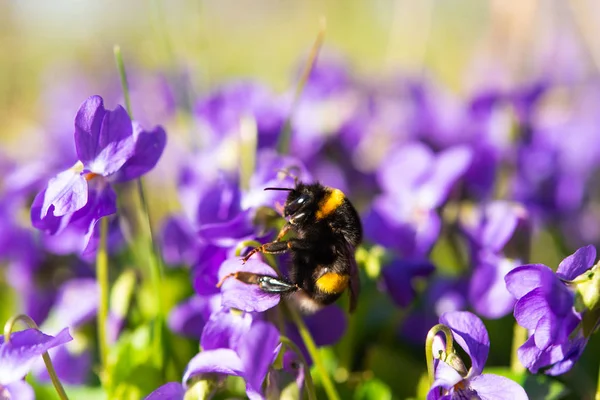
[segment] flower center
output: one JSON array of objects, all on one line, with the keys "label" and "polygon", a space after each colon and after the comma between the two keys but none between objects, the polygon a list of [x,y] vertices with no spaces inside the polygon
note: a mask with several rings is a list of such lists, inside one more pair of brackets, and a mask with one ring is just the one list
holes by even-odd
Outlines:
[{"label": "flower center", "polygon": [[88,181],[90,181],[96,177],[100,175],[92,172],[88,172],[83,175],[85,180]]}]

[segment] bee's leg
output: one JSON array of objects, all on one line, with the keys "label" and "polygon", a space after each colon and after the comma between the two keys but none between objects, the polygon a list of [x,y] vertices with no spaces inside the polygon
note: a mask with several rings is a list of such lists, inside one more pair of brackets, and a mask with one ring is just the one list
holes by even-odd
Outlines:
[{"label": "bee's leg", "polygon": [[251,250],[246,256],[242,259],[243,263],[247,262],[251,256],[258,252],[268,254],[282,254],[290,250],[304,250],[309,248],[308,244],[306,240],[298,239],[292,239],[285,241],[276,241],[264,244]]},{"label": "bee's leg", "polygon": [[278,235],[275,240],[275,242],[280,241],[285,235],[292,227],[292,225],[288,222],[286,222],[286,223],[282,228],[278,234]]},{"label": "bee's leg", "polygon": [[262,275],[243,271],[238,271],[224,276],[216,287],[220,287],[226,279],[232,277],[244,283],[258,285],[263,292],[270,293],[286,293],[293,292],[299,289],[298,286],[284,279],[266,275]]}]

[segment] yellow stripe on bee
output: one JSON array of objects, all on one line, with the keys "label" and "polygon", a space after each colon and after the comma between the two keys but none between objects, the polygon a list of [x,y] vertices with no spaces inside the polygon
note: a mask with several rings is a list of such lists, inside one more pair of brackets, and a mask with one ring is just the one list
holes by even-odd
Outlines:
[{"label": "yellow stripe on bee", "polygon": [[316,213],[316,220],[322,219],[326,217],[334,211],[343,203],[345,196],[341,190],[337,189],[330,189],[324,198],[319,203],[319,207]]},{"label": "yellow stripe on bee", "polygon": [[331,294],[335,294],[340,293],[346,289],[348,285],[349,281],[349,275],[344,275],[333,272],[328,272],[320,277],[316,282],[316,286],[320,291]]}]

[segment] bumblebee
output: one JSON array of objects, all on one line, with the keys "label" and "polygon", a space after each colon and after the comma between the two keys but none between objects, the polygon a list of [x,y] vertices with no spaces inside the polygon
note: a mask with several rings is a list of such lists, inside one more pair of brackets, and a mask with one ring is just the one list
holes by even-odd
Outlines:
[{"label": "bumblebee", "polygon": [[[282,190],[290,191],[283,207],[283,216],[288,219],[274,241],[252,249],[243,259],[243,264],[256,253],[277,254],[290,253],[292,260],[288,277],[276,277],[240,271],[223,278],[233,277],[245,283],[258,285],[263,292],[290,296],[305,312],[314,312],[323,306],[335,302],[348,287],[350,295],[350,312],[354,311],[359,293],[359,276],[355,256],[355,249],[362,240],[362,227],[357,211],[342,191],[315,183],[308,184],[296,181],[294,188],[267,188],[263,190]],[[294,233],[293,237],[283,240],[288,232]]]}]

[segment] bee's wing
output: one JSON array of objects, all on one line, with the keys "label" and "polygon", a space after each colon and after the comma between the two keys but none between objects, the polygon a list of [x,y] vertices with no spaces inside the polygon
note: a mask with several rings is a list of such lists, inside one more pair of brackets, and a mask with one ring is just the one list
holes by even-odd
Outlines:
[{"label": "bee's wing", "polygon": [[355,311],[360,290],[360,277],[358,268],[355,257],[355,249],[350,243],[346,242],[345,245],[345,256],[347,260],[349,266],[350,280],[349,291],[350,289],[350,299],[349,310],[351,313]]}]

